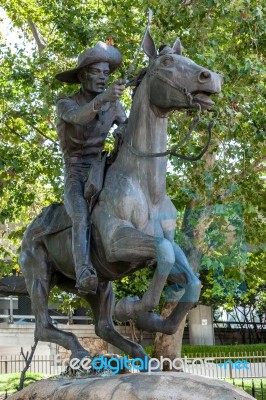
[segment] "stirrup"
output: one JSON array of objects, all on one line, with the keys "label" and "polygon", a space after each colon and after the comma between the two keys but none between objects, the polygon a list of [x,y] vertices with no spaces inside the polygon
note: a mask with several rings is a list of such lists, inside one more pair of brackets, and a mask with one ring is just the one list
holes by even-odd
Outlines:
[{"label": "stirrup", "polygon": [[94,295],[96,293],[98,285],[98,279],[96,271],[94,267],[93,267],[91,263],[89,266],[83,266],[83,267],[80,273],[77,278],[76,285],[76,289],[78,289],[78,293],[81,295],[92,294]]}]

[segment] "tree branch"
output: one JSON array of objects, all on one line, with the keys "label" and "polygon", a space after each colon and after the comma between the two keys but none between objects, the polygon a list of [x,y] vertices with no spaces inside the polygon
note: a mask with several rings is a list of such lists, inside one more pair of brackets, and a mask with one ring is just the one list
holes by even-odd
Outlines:
[{"label": "tree branch", "polygon": [[31,128],[35,130],[38,134],[42,136],[53,143],[53,144],[57,144],[57,142],[51,138],[49,137],[40,130],[40,129],[33,125],[29,124],[28,124]]},{"label": "tree branch", "polygon": [[254,171],[259,172],[264,172],[266,170],[266,166],[264,165],[260,165],[266,161],[266,156],[263,157],[255,161],[254,162],[252,165],[254,169]]},{"label": "tree branch", "polygon": [[22,347],[21,350],[21,354],[23,357],[26,363],[25,367],[24,368],[21,373],[20,382],[18,387],[18,391],[22,390],[24,386],[24,382],[26,378],[26,373],[30,366],[34,353],[38,343],[38,341],[36,338],[33,346],[31,346],[31,352],[29,355],[28,351],[25,356],[24,352]]},{"label": "tree branch", "polygon": [[47,46],[47,44],[45,40],[36,26],[34,22],[29,19],[28,20],[28,24],[31,30],[35,40],[38,47],[38,48],[39,56]]},{"label": "tree branch", "polygon": [[6,123],[6,126],[9,130],[11,132],[17,136],[24,141],[30,144],[31,142],[26,138],[22,135],[17,132],[17,131],[12,128]]}]

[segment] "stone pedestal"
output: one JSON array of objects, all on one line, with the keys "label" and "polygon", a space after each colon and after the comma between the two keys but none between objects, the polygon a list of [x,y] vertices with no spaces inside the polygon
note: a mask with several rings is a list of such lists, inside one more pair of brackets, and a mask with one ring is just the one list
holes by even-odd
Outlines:
[{"label": "stone pedestal", "polygon": [[254,398],[242,390],[226,382],[183,373],[171,372],[160,372],[158,373],[142,373],[119,375],[115,375],[108,377],[82,378],[60,378],[54,381],[50,380],[44,380],[33,384],[21,391],[9,397],[8,400],[26,400],[30,399],[39,400],[71,400],[75,399],[84,400],[135,400],[139,399],[148,400],[211,400],[215,399],[228,400],[237,400],[252,399]]}]

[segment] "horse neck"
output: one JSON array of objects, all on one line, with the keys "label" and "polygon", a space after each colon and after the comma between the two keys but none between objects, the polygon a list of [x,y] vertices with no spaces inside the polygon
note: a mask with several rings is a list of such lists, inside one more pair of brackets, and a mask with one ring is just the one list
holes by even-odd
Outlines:
[{"label": "horse neck", "polygon": [[134,148],[143,152],[165,152],[167,141],[167,127],[168,119],[161,117],[155,113],[151,107],[149,96],[149,87],[148,76],[146,75],[136,92],[133,102],[128,123],[127,140]]},{"label": "horse neck", "polygon": [[[137,150],[143,152],[156,153],[165,151],[167,143],[167,115],[164,119],[155,113],[151,107],[149,96],[149,88],[148,75],[143,80],[136,92],[130,114],[126,138],[127,143],[131,145]],[[166,157],[141,157],[134,154],[128,149],[126,160],[130,173],[133,174],[145,193],[151,208],[158,205],[165,196],[166,188],[166,173],[167,161]]]}]

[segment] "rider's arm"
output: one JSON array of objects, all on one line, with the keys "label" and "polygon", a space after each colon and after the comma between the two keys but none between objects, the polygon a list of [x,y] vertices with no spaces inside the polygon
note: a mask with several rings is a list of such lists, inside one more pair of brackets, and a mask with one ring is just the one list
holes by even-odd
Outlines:
[{"label": "rider's arm", "polygon": [[122,80],[115,82],[106,90],[102,93],[98,95],[92,100],[90,102],[83,105],[82,106],[78,105],[76,101],[70,98],[59,99],[56,106],[57,112],[57,116],[61,119],[68,123],[76,124],[81,125],[85,125],[94,119],[96,115],[100,110],[103,105],[108,102],[115,103],[122,94],[125,87]]},{"label": "rider's arm", "polygon": [[63,98],[59,99],[56,105],[57,115],[58,117],[68,123],[81,125],[85,125],[94,119],[99,109],[95,107],[95,103],[97,96],[96,98],[82,106],[78,105],[73,99],[69,98]]}]

